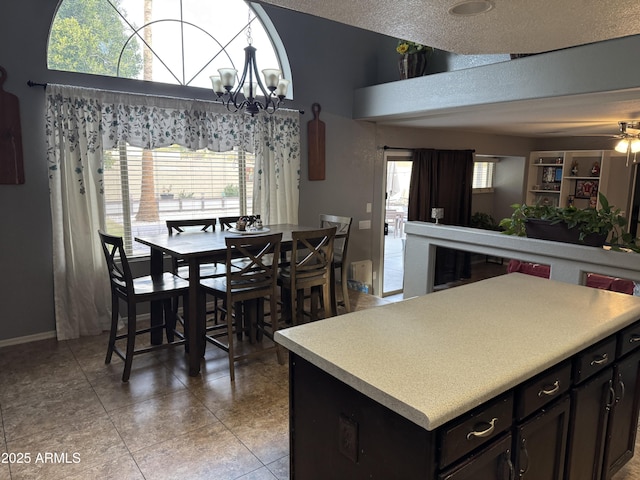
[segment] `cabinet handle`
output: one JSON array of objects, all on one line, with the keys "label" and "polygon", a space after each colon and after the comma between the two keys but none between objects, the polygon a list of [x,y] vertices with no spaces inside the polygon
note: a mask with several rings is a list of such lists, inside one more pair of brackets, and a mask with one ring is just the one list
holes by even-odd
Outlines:
[{"label": "cabinet handle", "polygon": [[508,480],[515,480],[515,476],[514,478],[515,473],[513,464],[511,460],[511,453],[510,449],[507,449],[504,454],[505,461],[507,465],[509,472],[508,476]]},{"label": "cabinet handle", "polygon": [[633,343],[638,342],[640,341],[640,335],[636,334],[633,334],[629,340],[629,343]]},{"label": "cabinet handle", "polygon": [[556,394],[559,390],[560,389],[560,385],[559,380],[556,380],[552,385],[550,389],[543,389],[538,392],[538,397],[542,397],[543,395],[550,396]]},{"label": "cabinet handle", "polygon": [[610,411],[612,407],[616,401],[616,396],[615,391],[612,384],[612,380],[609,380],[609,400],[605,407],[606,411]]},{"label": "cabinet handle", "polygon": [[605,363],[608,361],[608,357],[607,353],[603,353],[600,358],[596,360],[597,359],[592,360],[590,364],[591,366],[604,364]]},{"label": "cabinet handle", "polygon": [[481,431],[472,431],[467,434],[466,438],[469,440],[476,437],[484,438],[489,436],[493,433],[495,429],[495,425],[498,419],[497,418],[493,418],[489,423],[489,427],[485,430]]},{"label": "cabinet handle", "polygon": [[620,396],[616,398],[616,404],[620,403],[623,401],[625,394],[625,385],[622,379],[622,375],[620,374],[619,373],[618,379],[619,385],[620,383],[621,391]]},{"label": "cabinet handle", "polygon": [[524,469],[520,468],[519,471],[519,477],[522,478],[527,473],[529,466],[529,462],[528,451],[526,445],[526,440],[527,439],[523,438],[521,444],[521,448],[523,460],[524,461],[520,463],[523,464],[525,459],[526,461],[526,465]]}]

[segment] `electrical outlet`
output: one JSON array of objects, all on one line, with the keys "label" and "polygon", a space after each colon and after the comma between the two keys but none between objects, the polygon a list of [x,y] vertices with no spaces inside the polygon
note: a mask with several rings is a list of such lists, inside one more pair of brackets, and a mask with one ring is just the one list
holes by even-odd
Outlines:
[{"label": "electrical outlet", "polygon": [[359,228],[360,230],[365,229],[371,229],[371,221],[369,220],[363,220],[359,221]]},{"label": "electrical outlet", "polygon": [[358,451],[359,447],[358,436],[358,423],[342,413],[339,418],[339,451],[344,455],[355,463],[358,461]]}]

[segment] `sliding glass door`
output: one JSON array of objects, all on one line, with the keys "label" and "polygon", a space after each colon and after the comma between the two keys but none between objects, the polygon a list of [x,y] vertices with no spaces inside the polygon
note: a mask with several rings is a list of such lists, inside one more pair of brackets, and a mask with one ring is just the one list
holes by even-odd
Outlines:
[{"label": "sliding glass door", "polygon": [[404,252],[405,240],[404,225],[407,220],[409,186],[410,182],[412,164],[410,151],[397,151],[387,153],[385,161],[385,173],[386,183],[384,204],[385,208],[385,216],[383,246],[383,288],[382,295],[387,296],[402,293],[403,289],[404,263]]}]

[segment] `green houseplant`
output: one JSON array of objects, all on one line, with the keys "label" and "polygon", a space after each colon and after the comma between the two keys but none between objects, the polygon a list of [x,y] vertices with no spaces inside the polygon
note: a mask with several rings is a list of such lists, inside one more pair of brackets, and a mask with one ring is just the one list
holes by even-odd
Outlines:
[{"label": "green houseplant", "polygon": [[579,209],[573,206],[565,207],[558,207],[546,205],[537,205],[515,204],[511,206],[514,210],[511,216],[501,220],[500,225],[504,230],[504,234],[542,238],[531,234],[534,225],[544,224],[551,227],[555,226],[565,231],[556,238],[543,238],[575,243],[582,243],[587,245],[602,246],[607,238],[613,250],[629,249],[640,253],[640,249],[630,235],[624,231],[628,221],[622,214],[620,209],[611,206],[603,194],[599,192],[600,209]]}]

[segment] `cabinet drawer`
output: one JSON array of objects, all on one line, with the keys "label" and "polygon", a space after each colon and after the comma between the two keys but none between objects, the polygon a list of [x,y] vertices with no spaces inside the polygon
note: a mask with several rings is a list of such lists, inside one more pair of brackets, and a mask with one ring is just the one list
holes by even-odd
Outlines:
[{"label": "cabinet drawer", "polygon": [[616,337],[610,337],[587,349],[580,353],[575,357],[574,364],[573,380],[574,384],[578,384],[599,371],[613,363],[615,359],[616,349]]},{"label": "cabinet drawer", "polygon": [[519,386],[516,391],[516,417],[519,421],[525,418],[541,408],[548,403],[559,397],[569,390],[571,379],[571,362],[565,362],[548,370]]},{"label": "cabinet drawer", "polygon": [[513,393],[508,394],[490,402],[442,427],[439,433],[440,457],[440,469],[445,468],[471,451],[485,444],[512,426],[513,410]]},{"label": "cabinet drawer", "polygon": [[632,325],[621,331],[619,334],[617,357],[618,359],[640,346],[640,322],[637,322]]},{"label": "cabinet drawer", "polygon": [[497,440],[476,454],[471,456],[459,464],[444,472],[438,475],[438,480],[471,480],[500,478],[503,479],[513,478],[513,469],[511,447],[512,449],[512,435],[506,434],[501,439]]}]

